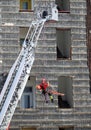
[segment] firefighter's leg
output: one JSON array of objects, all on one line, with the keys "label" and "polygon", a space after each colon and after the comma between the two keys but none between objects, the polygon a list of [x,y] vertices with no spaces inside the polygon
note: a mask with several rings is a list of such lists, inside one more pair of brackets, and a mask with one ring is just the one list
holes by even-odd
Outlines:
[{"label": "firefighter's leg", "polygon": [[43,89],[42,94],[43,94],[45,98],[45,102],[48,103],[48,93],[44,90]]},{"label": "firefighter's leg", "polygon": [[45,96],[45,100],[47,104],[48,102],[48,93],[46,91]]}]

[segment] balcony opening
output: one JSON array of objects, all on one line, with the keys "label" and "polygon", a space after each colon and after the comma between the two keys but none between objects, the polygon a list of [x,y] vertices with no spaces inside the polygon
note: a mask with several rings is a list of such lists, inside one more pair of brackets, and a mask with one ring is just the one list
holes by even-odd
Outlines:
[{"label": "balcony opening", "polygon": [[70,11],[70,1],[68,0],[55,0],[56,5],[57,3],[58,12],[61,13],[69,13]]},{"label": "balcony opening", "polygon": [[73,106],[73,91],[72,82],[72,78],[67,76],[60,76],[58,79],[58,91],[65,94],[64,96],[58,96],[58,107],[61,108],[72,108]]},{"label": "balcony opening", "polygon": [[63,29],[57,28],[56,30],[56,34],[57,48],[57,59],[70,59],[71,57],[71,30],[69,29]]}]

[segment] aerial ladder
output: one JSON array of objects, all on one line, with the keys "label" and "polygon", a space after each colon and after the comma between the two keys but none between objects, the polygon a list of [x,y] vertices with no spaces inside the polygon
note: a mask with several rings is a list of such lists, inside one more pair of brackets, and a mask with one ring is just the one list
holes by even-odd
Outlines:
[{"label": "aerial ladder", "polygon": [[38,39],[45,23],[46,21],[53,20],[57,21],[58,19],[58,12],[56,6],[57,5],[53,6],[52,6],[51,10],[51,14],[45,10],[42,10],[41,13],[37,14],[37,18],[33,21],[31,23],[28,31],[24,41],[23,44],[22,48],[18,57],[13,65],[10,70],[4,85],[1,92],[0,97],[0,130],[6,130],[8,126],[9,125],[13,115],[16,107],[17,107],[18,102],[20,99],[22,95],[23,91],[25,87],[30,74],[31,69],[35,58],[35,51],[37,44]]}]

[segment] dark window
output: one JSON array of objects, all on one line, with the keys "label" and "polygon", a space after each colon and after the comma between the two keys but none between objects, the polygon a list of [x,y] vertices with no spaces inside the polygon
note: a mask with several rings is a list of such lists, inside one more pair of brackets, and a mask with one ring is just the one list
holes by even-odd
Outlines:
[{"label": "dark window", "polygon": [[20,33],[19,31],[20,36],[19,34],[20,42],[20,46],[21,48],[24,42],[24,40],[27,34],[29,28],[25,27],[20,27],[20,31],[19,29]]},{"label": "dark window", "polygon": [[56,29],[56,33],[57,47],[57,58],[68,59],[66,58],[71,58],[71,53],[70,55],[71,49],[71,30],[69,29]]},{"label": "dark window", "polygon": [[4,85],[8,75],[8,73],[6,72],[2,73],[0,75],[0,93],[2,91],[3,85]]},{"label": "dark window", "polygon": [[69,12],[70,8],[70,4],[69,0],[55,0],[55,2],[57,5],[58,11],[63,13],[64,12]]},{"label": "dark window", "polygon": [[25,107],[26,108],[30,108],[30,95],[25,95],[24,99]]},{"label": "dark window", "polygon": [[64,96],[58,96],[58,107],[61,108],[69,108],[73,107],[73,91],[72,82],[72,78],[67,76],[60,76],[58,80],[58,91],[65,94]]},{"label": "dark window", "polygon": [[24,92],[32,92],[32,87],[26,87],[24,90]]},{"label": "dark window", "polygon": [[24,40],[24,38],[20,39],[20,47],[22,47]]}]

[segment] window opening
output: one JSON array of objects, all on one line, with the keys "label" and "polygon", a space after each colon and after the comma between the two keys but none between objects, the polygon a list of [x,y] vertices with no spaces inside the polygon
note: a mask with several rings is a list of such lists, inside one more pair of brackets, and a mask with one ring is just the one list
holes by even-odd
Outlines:
[{"label": "window opening", "polygon": [[69,12],[70,8],[70,4],[69,0],[55,0],[55,2],[57,5],[58,11],[64,13],[69,13],[70,11]]},{"label": "window opening", "polygon": [[22,47],[24,40],[24,38],[20,38],[20,47]]},{"label": "window opening", "polygon": [[66,95],[62,96],[58,96],[58,107],[61,108],[69,108],[73,107],[73,91],[72,82],[72,78],[67,76],[60,76],[58,79],[58,91],[63,93]]},{"label": "window opening", "polygon": [[23,2],[22,5],[23,10],[24,9],[28,9],[28,2]]},{"label": "window opening", "polygon": [[27,27],[20,27],[20,31],[19,36],[20,34],[19,38],[20,40],[19,44],[20,42],[20,49],[22,46],[27,33],[29,28]]},{"label": "window opening", "polygon": [[[32,108],[33,106],[33,95],[32,86],[30,87],[31,86],[26,86],[23,93],[21,101],[21,107],[24,108]],[[28,90],[29,90],[29,91],[28,92]]]},{"label": "window opening", "polygon": [[30,77],[30,81],[29,79],[25,88],[21,98],[20,105],[21,107],[26,109],[30,108],[34,108],[35,106],[35,85],[36,81],[35,83],[35,77]]},{"label": "window opening", "polygon": [[69,29],[61,29],[57,28],[56,30],[56,34],[57,46],[57,59],[61,59],[59,58],[64,59],[68,59],[69,58],[70,60],[71,56],[71,53],[70,55],[71,49],[71,30]]},{"label": "window opening", "polygon": [[20,0],[20,11],[29,11],[30,9],[30,11],[34,9],[34,4],[33,0]]}]

